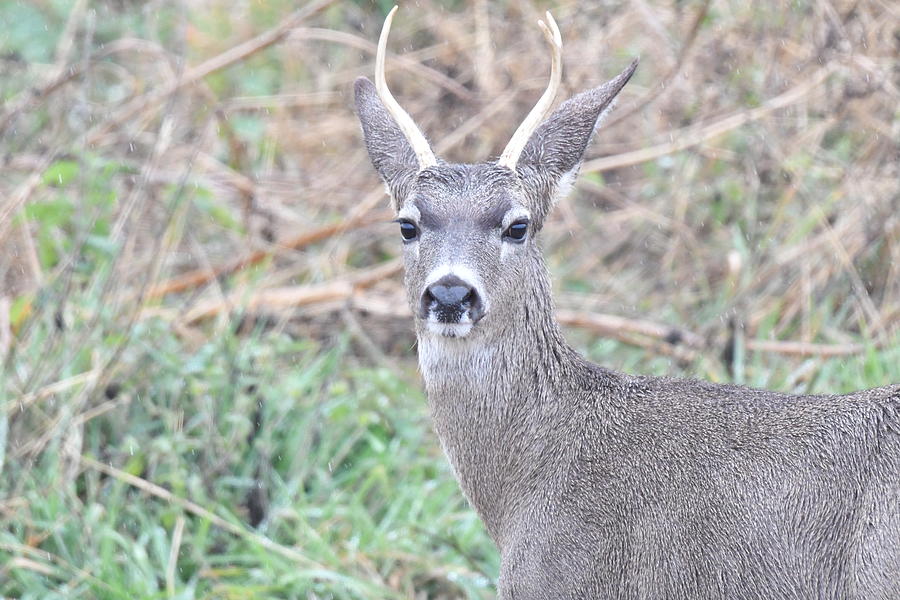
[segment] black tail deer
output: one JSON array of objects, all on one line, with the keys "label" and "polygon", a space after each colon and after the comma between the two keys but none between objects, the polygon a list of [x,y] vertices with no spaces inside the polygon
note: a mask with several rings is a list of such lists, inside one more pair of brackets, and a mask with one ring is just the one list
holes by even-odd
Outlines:
[{"label": "black tail deer", "polygon": [[423,134],[387,89],[384,70],[385,48],[393,10],[386,21],[379,42],[375,84],[362,77],[355,84],[356,103],[370,159],[389,190],[402,237],[406,289],[415,317],[421,367],[436,431],[465,494],[502,553],[498,595],[503,599],[688,598],[768,599],[773,598],[900,599],[900,384],[842,396],[793,396],[730,385],[622,374],[588,362],[566,343],[553,316],[550,280],[536,239],[554,202],[570,190],[594,131],[636,69],[636,60],[610,82],[571,98],[549,114],[560,79],[561,37],[553,18],[540,23],[552,54],[551,83],[496,162],[451,165],[437,158]]}]

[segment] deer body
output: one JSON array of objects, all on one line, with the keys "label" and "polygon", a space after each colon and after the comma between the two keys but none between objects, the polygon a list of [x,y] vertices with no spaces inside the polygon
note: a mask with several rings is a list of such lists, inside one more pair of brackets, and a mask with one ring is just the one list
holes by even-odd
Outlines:
[{"label": "deer body", "polygon": [[[500,598],[900,598],[900,385],[844,396],[795,396],[696,381],[623,375],[591,364],[565,344],[547,303],[530,316],[508,314],[503,321],[517,323],[488,344],[471,344],[419,330],[420,363],[436,431],[467,498],[480,515],[501,553]],[[530,292],[535,299],[546,298],[546,280]]]},{"label": "deer body", "polygon": [[[463,490],[501,552],[500,599],[619,598],[900,598],[900,384],[843,396],[795,396],[688,380],[630,376],[592,365],[567,345],[553,317],[550,281],[535,237],[554,201],[570,187],[595,128],[633,72],[636,62],[609,83],[564,102],[543,124],[552,85],[496,163],[452,165],[437,160],[411,120],[385,91],[383,52],[392,13],[382,33],[376,87],[363,78],[356,82],[356,100],[369,154],[389,189],[404,239],[405,285],[416,319],[420,363],[435,429]],[[559,32],[549,15],[545,34],[554,51],[554,81],[558,82]]]}]

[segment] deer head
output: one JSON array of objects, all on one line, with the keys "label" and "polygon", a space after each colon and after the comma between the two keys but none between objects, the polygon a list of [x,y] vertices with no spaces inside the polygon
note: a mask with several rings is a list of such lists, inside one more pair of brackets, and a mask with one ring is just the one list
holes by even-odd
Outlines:
[{"label": "deer head", "polygon": [[593,133],[636,68],[636,60],[611,81],[566,101],[546,119],[561,81],[561,35],[549,11],[546,23],[539,22],[551,51],[551,73],[548,88],[520,126],[497,161],[474,164],[449,164],[436,158],[424,135],[391,95],[385,79],[385,51],[395,6],[385,21],[378,45],[375,84],[362,76],[355,82],[355,98],[369,156],[388,189],[400,228],[406,272],[406,286],[419,334],[471,339],[491,332],[491,323],[509,323],[514,309],[526,302],[527,290],[536,287],[543,264],[535,239],[554,203],[570,191]]}]

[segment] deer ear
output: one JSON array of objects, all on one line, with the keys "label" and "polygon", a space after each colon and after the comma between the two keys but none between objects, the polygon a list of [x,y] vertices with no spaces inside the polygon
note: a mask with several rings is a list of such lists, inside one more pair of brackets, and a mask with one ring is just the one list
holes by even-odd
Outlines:
[{"label": "deer ear", "polygon": [[395,211],[399,209],[409,192],[418,172],[419,167],[416,154],[409,142],[378,96],[375,86],[370,80],[360,76],[355,82],[355,100],[358,116],[361,123],[365,142],[371,162],[386,185]]},{"label": "deer ear", "polygon": [[554,203],[570,191],[582,162],[585,151],[595,131],[604,117],[613,106],[615,98],[632,76],[638,64],[637,58],[621,73],[609,82],[571,98],[558,107],[531,135],[516,165],[516,169],[531,198],[539,199],[540,205],[532,208],[542,221]]}]

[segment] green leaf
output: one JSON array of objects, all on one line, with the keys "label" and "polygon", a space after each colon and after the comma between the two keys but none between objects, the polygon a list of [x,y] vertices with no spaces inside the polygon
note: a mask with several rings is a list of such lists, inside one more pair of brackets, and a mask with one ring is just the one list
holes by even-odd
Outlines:
[{"label": "green leaf", "polygon": [[119,249],[119,245],[108,237],[95,235],[89,235],[86,240],[86,247],[97,252],[103,256],[109,258],[115,256]]},{"label": "green leaf", "polygon": [[137,452],[132,456],[131,456],[124,467],[123,471],[134,476],[140,476],[146,467],[146,459],[142,452]]},{"label": "green leaf", "polygon": [[17,328],[27,316],[31,313],[33,300],[34,300],[33,295],[28,294],[20,296],[13,301],[9,310],[9,318],[13,328]]},{"label": "green leaf", "polygon": [[79,166],[77,162],[66,160],[62,160],[54,163],[46,170],[43,176],[43,183],[50,186],[63,187],[73,180],[79,174]]},{"label": "green leaf", "polygon": [[37,240],[38,242],[37,247],[40,263],[43,268],[52,268],[58,261],[58,254],[54,237],[47,228],[43,227],[38,232]]},{"label": "green leaf", "polygon": [[20,55],[26,62],[51,62],[55,48],[56,27],[52,27],[45,15],[38,7],[36,2],[1,2],[0,9],[0,53],[14,53]]},{"label": "green leaf", "polygon": [[59,226],[66,224],[70,221],[73,210],[72,204],[67,199],[61,198],[56,199],[30,203],[25,207],[25,213],[28,219],[39,224],[44,228]]}]

